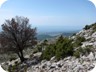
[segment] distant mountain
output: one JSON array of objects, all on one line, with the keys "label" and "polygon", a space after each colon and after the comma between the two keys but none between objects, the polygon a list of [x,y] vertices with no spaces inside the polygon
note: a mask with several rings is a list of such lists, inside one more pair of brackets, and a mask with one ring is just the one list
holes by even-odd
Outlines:
[{"label": "distant mountain", "polygon": [[73,33],[62,33],[63,36],[72,36],[73,34],[77,34],[75,32]]},{"label": "distant mountain", "polygon": [[46,34],[38,34],[37,37],[38,40],[42,40],[52,38],[54,37]]},{"label": "distant mountain", "polygon": [[60,35],[67,36],[71,36],[79,31],[74,31],[72,32],[57,32],[45,33],[39,34],[37,35],[37,39],[40,40],[48,39],[56,37]]}]

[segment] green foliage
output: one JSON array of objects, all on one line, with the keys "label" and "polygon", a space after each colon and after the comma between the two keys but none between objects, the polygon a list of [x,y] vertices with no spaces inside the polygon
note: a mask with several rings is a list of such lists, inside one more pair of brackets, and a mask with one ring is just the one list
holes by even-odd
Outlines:
[{"label": "green foliage", "polygon": [[74,55],[77,59],[78,58],[80,57],[80,53],[79,50],[78,50],[74,52],[73,57]]},{"label": "green foliage", "polygon": [[77,33],[73,33],[72,36],[75,36],[76,34]]},{"label": "green foliage", "polygon": [[91,26],[95,32],[96,30],[96,23],[92,24]]},{"label": "green foliage", "polygon": [[90,29],[92,27],[89,25],[87,25],[83,28],[86,30]]},{"label": "green foliage", "polygon": [[48,41],[49,40],[45,39],[42,44],[43,45],[47,45]]},{"label": "green foliage", "polygon": [[87,54],[88,55],[92,50],[92,46],[87,46],[83,48],[81,48],[81,47],[76,50],[73,55],[78,58],[80,57],[80,53],[82,55],[86,55]]},{"label": "green foliage", "polygon": [[77,40],[81,41],[79,42],[84,42],[86,39],[83,37],[79,36],[75,37],[77,38]]},{"label": "green foliage", "polygon": [[80,56],[80,54],[85,55],[85,54],[89,54],[92,50],[90,46],[86,46],[85,48],[81,48],[81,47],[77,49],[74,51],[74,45],[76,47],[77,45],[77,47],[83,44],[81,43],[83,42],[87,39],[83,38],[85,37],[77,36],[75,41],[73,44],[73,40],[70,39],[66,37],[60,36],[56,42],[57,43],[48,45],[42,53],[41,58],[42,59],[50,60],[51,57],[55,56],[57,60],[63,59],[64,58],[68,56],[75,56],[77,58],[81,57]]},{"label": "green foliage", "polygon": [[42,52],[42,47],[43,46],[39,45],[37,47],[37,52]]},{"label": "green foliage", "polygon": [[96,23],[94,23],[90,25],[87,25],[83,28],[86,30],[91,29],[89,28],[93,28],[93,30],[96,30]]},{"label": "green foliage", "polygon": [[[25,65],[21,67],[21,63],[15,63],[15,65],[12,66],[11,64],[10,66],[8,67],[8,72],[27,72],[27,69],[28,68],[27,65]],[[21,67],[21,68],[20,68]]]},{"label": "green foliage", "polygon": [[96,23],[94,23],[90,25],[87,25],[83,28],[86,30],[90,29],[90,28],[94,29],[92,31],[92,33],[96,32]]},{"label": "green foliage", "polygon": [[73,46],[72,41],[67,38],[63,38],[63,41],[62,39],[58,41],[58,43],[56,45],[56,57],[59,61],[60,58],[62,58],[73,55],[74,50],[73,52]]},{"label": "green foliage", "polygon": [[37,45],[35,49],[34,47],[33,53],[42,52],[42,45]]},{"label": "green foliage", "polygon": [[8,72],[16,72],[18,64],[17,64],[13,66],[10,65],[8,69]]},{"label": "green foliage", "polygon": [[57,43],[62,43],[64,39],[62,35],[58,38]]},{"label": "green foliage", "polygon": [[35,49],[34,47],[33,53],[35,53],[39,52],[38,47],[36,47]]},{"label": "green foliage", "polygon": [[49,59],[55,55],[55,49],[54,45],[50,45],[48,46],[47,46],[45,50],[43,52],[41,56],[42,59],[51,60]]},{"label": "green foliage", "polygon": [[92,50],[92,46],[87,46],[83,49],[86,51],[84,52],[89,54]]},{"label": "green foliage", "polygon": [[33,51],[33,53],[42,52],[48,45],[48,40],[45,39],[43,42],[37,45],[36,46]]},{"label": "green foliage", "polygon": [[89,28],[93,29],[91,33],[91,34],[95,32],[96,32],[96,23],[94,23],[90,25],[87,25],[83,28],[86,30],[91,29]]},{"label": "green foliage", "polygon": [[90,25],[86,25],[84,29],[87,30],[91,28],[93,29],[93,32],[96,32],[96,23],[94,23]]},{"label": "green foliage", "polygon": [[76,36],[76,39],[74,43],[74,46],[77,47],[82,45],[82,41],[83,42],[87,40],[85,38],[80,36]]},{"label": "green foliage", "polygon": [[49,45],[43,52],[41,57],[43,58],[41,59],[45,59],[50,60],[51,57],[56,56],[57,61],[58,60],[65,57],[70,56],[72,56],[74,51],[73,47],[72,40],[71,40],[67,38],[63,38],[63,36],[60,36],[56,43],[56,44]]},{"label": "green foliage", "polygon": [[81,48],[79,48],[75,51],[74,52],[73,56],[75,56],[77,58],[81,57],[80,56],[80,54],[84,54],[85,52],[85,50],[84,49],[80,47]]}]

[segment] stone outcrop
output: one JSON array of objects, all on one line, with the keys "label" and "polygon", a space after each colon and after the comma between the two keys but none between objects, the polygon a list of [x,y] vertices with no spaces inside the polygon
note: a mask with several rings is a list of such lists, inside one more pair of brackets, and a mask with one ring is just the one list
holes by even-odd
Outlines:
[{"label": "stone outcrop", "polygon": [[95,58],[92,52],[89,52],[91,53],[87,56],[83,56],[79,58],[71,57],[72,56],[68,57],[67,57],[61,60],[57,61],[54,60],[54,58],[49,61],[44,60],[39,63],[36,65],[32,65],[32,66],[28,68],[28,72],[87,72],[93,69],[95,65],[94,66],[95,61],[96,63]]},{"label": "stone outcrop", "polygon": [[[48,61],[44,60],[40,61],[40,57],[42,53],[41,52],[33,54],[34,55],[28,56],[27,55],[28,60],[27,60],[23,63],[18,66],[20,70],[24,70],[25,67],[28,67],[26,68],[27,72],[90,72],[95,68],[96,68],[95,66],[96,62],[96,32],[93,32],[93,29],[91,28],[87,30],[84,30],[84,29],[79,32],[74,36],[70,37],[75,40],[76,36],[80,36],[85,38],[86,39],[83,43],[82,41],[82,45],[79,47],[85,48],[83,47],[90,46],[92,47],[92,50],[89,54],[85,55],[80,55],[80,58],[77,58],[73,56],[70,56],[58,61],[55,59],[55,56],[50,59],[50,61]],[[7,66],[6,65],[6,63],[2,64],[5,66],[6,66],[6,67],[11,64],[12,65],[14,65],[15,61],[11,61],[13,62],[9,62],[8,61]],[[17,62],[19,61],[18,59]]]}]

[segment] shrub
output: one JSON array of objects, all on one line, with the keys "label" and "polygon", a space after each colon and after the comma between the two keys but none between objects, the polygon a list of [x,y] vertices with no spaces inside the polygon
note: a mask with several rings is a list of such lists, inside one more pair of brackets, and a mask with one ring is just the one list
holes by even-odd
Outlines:
[{"label": "shrub", "polygon": [[61,36],[60,36],[56,43],[57,44],[50,45],[44,50],[41,57],[43,58],[41,59],[45,59],[50,60],[51,57],[56,56],[57,61],[58,60],[65,57],[70,56],[72,56],[74,51],[73,47],[72,40],[68,39],[69,38],[64,38]]},{"label": "shrub", "polygon": [[76,36],[77,40],[81,41],[79,42],[84,42],[86,39],[85,38],[81,36],[77,36],[77,38]]},{"label": "shrub", "polygon": [[39,52],[38,48],[35,48],[33,51],[33,53],[35,53]]},{"label": "shrub", "polygon": [[74,51],[72,41],[70,39],[66,38],[64,38],[62,43],[58,42],[60,43],[56,44],[56,58],[58,59],[63,58],[68,56],[72,56]]},{"label": "shrub", "polygon": [[8,71],[9,72],[27,72],[27,65],[23,66],[22,65],[21,69],[19,64],[13,66],[9,66]]},{"label": "shrub", "polygon": [[82,41],[83,42],[87,40],[85,38],[80,36],[76,36],[76,39],[74,43],[74,46],[77,47],[82,45]]},{"label": "shrub", "polygon": [[75,33],[74,32],[72,36],[75,36],[77,34]]},{"label": "shrub", "polygon": [[8,72],[16,72],[17,68],[17,65],[12,66],[11,64],[8,69]]},{"label": "shrub", "polygon": [[75,56],[77,58],[81,57],[80,56],[80,52],[78,50],[74,52],[73,56]]},{"label": "shrub", "polygon": [[78,58],[80,57],[80,53],[82,55],[86,55],[87,54],[88,55],[92,50],[92,46],[86,46],[85,48],[81,48],[81,47],[76,50],[73,55]]},{"label": "shrub", "polygon": [[94,23],[90,25],[87,25],[83,28],[86,30],[90,29],[91,28],[92,28],[94,33],[96,30],[96,23]]},{"label": "shrub", "polygon": [[47,45],[48,41],[49,40],[45,39],[42,44],[43,45]]},{"label": "shrub", "polygon": [[37,52],[42,52],[42,45],[37,45]]},{"label": "shrub", "polygon": [[92,46],[87,46],[84,48],[85,52],[89,54],[92,50]]},{"label": "shrub", "polygon": [[62,43],[64,39],[65,38],[61,35],[58,39],[56,43]]},{"label": "shrub", "polygon": [[93,30],[92,34],[93,33],[96,32],[96,23],[94,23],[90,25],[90,28],[94,29]]},{"label": "shrub", "polygon": [[94,30],[96,30],[96,23],[92,24],[93,31]]},{"label": "shrub", "polygon": [[63,48],[63,44],[60,43],[56,45],[56,52],[55,50],[56,59],[58,60],[63,57],[65,56]]},{"label": "shrub", "polygon": [[87,25],[83,28],[86,30],[90,29],[92,27],[89,25]]},{"label": "shrub", "polygon": [[49,59],[55,55],[55,50],[54,45],[51,45],[47,46],[45,50],[42,52],[41,59],[51,60]]}]

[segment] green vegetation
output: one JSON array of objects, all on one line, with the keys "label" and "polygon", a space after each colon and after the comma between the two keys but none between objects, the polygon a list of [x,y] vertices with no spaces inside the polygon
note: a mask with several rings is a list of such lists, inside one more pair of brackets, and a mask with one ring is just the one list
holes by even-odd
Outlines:
[{"label": "green vegetation", "polygon": [[81,55],[88,55],[91,51],[92,53],[92,46],[86,46],[85,48],[81,48],[81,47],[77,49],[74,53],[74,56],[77,58],[79,58],[81,53]]},{"label": "green vegetation", "polygon": [[90,46],[87,46],[84,48],[83,55],[88,54],[92,51],[94,50],[92,49],[93,47],[89,45]]},{"label": "green vegetation", "polygon": [[86,30],[90,29],[91,27],[91,25],[87,25],[83,28]]},{"label": "green vegetation", "polygon": [[94,23],[90,25],[87,25],[83,28],[86,30],[90,29],[91,28],[92,28],[94,33],[96,30],[96,23]]},{"label": "green vegetation", "polygon": [[55,45],[52,44],[52,45],[47,46],[45,50],[43,51],[42,56],[41,54],[42,59],[51,60],[49,59],[55,55]]},{"label": "green vegetation", "polygon": [[21,67],[21,63],[19,63],[16,61],[14,65],[10,65],[8,68],[8,72],[27,72],[27,70],[28,66],[26,64],[22,66]]},{"label": "green vegetation", "polygon": [[56,58],[58,59],[62,58],[73,55],[74,50],[73,47],[72,40],[68,39],[69,38],[64,38],[61,36],[58,40],[56,44]]},{"label": "green vegetation", "polygon": [[48,40],[45,39],[43,42],[37,45],[36,46],[33,51],[33,53],[42,52],[48,45]]},{"label": "green vegetation", "polygon": [[82,41],[83,42],[87,40],[85,38],[80,36],[76,36],[76,39],[74,43],[74,47],[78,47],[82,45]]},{"label": "green vegetation", "polygon": [[[60,36],[56,42],[55,44],[51,44],[47,46],[45,50],[43,52],[41,56],[41,60],[42,59],[50,60],[51,57],[55,56],[56,59],[59,60],[64,58],[68,56],[76,56],[74,57],[78,58],[80,57],[80,53],[82,55],[88,54],[92,51],[92,47],[91,46],[87,46],[84,48],[79,47],[80,46],[82,45],[82,41],[83,42],[87,39],[83,38],[85,37],[77,36],[75,42],[73,43],[74,40],[72,40],[66,37]],[[79,48],[77,49],[76,50],[77,47]]]},{"label": "green vegetation", "polygon": [[43,52],[41,58],[42,56],[42,59],[50,60],[51,57],[56,56],[57,61],[58,60],[62,58],[64,58],[68,56],[72,56],[74,51],[73,44],[72,45],[72,40],[68,39],[67,37],[63,38],[63,36],[60,36],[56,43],[55,44],[51,44],[48,46],[46,48]]},{"label": "green vegetation", "polygon": [[80,57],[80,53],[79,50],[78,50],[74,52],[73,57],[74,55],[77,59],[78,58]]},{"label": "green vegetation", "polygon": [[76,34],[77,33],[73,33],[72,36],[75,36]]}]

